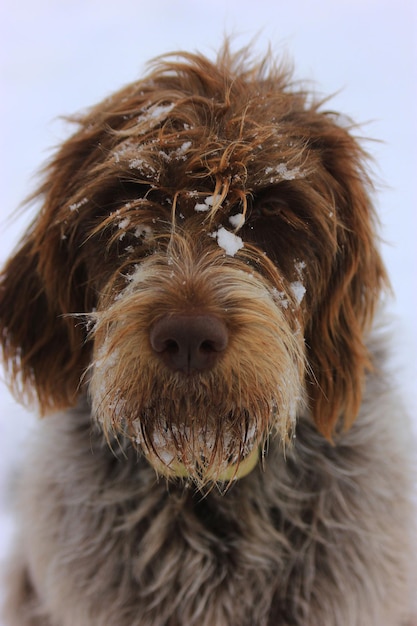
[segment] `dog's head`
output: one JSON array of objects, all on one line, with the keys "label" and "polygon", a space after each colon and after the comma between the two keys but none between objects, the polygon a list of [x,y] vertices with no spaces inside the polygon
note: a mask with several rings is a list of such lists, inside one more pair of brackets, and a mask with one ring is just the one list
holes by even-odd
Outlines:
[{"label": "dog's head", "polygon": [[78,131],[61,146],[48,168],[38,195],[43,206],[0,277],[0,324],[4,358],[17,397],[37,397],[42,413],[73,405],[88,383],[95,413],[106,431],[125,429],[161,468],[176,462],[174,450],[180,449],[182,467],[192,474],[195,452],[199,449],[208,474],[216,479],[228,465],[251,464],[251,452],[274,427],[285,440],[302,405],[311,414],[319,430],[329,439],[337,424],[351,425],[359,409],[365,369],[371,365],[364,338],[386,277],[375,243],[374,218],[362,148],[345,125],[311,96],[292,84],[289,73],[270,61],[251,65],[245,52],[233,55],[226,46],[215,64],[198,55],[185,54],[158,60],[146,78],[125,88],[77,119]]}]

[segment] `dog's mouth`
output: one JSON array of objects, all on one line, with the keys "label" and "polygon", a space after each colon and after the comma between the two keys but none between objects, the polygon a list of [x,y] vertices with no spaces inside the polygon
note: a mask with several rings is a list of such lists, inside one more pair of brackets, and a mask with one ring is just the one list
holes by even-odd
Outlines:
[{"label": "dog's mouth", "polygon": [[208,482],[227,483],[238,480],[248,475],[255,468],[258,463],[260,454],[260,447],[256,445],[246,457],[235,462],[226,460],[218,464],[208,463],[204,457],[183,461],[178,456],[173,458],[168,462],[164,462],[157,454],[148,452],[144,455],[155,470],[157,474],[170,479],[192,479],[197,482],[208,483]]}]

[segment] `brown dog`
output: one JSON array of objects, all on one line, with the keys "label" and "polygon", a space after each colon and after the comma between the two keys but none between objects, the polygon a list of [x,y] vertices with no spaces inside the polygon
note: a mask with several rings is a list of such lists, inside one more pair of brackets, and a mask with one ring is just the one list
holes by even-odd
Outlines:
[{"label": "brown dog", "polygon": [[123,89],[77,120],[79,127],[51,161],[39,194],[43,206],[0,278],[0,324],[4,361],[17,397],[38,403],[42,413],[56,413],[42,421],[22,476],[20,495],[21,535],[9,579],[8,624],[24,626],[403,626],[411,616],[413,522],[409,436],[402,408],[382,371],[385,351],[381,337],[369,336],[386,275],[377,249],[370,189],[361,146],[335,114],[323,111],[320,103],[291,83],[289,73],[269,60],[259,64],[249,62],[247,51],[233,55],[226,44],[216,63],[190,53],[157,61],[148,77]]}]

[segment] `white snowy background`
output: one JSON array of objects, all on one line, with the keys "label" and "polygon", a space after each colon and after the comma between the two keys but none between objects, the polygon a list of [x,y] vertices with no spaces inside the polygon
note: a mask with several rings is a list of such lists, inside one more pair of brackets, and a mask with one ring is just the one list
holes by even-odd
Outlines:
[{"label": "white snowy background", "polygon": [[[181,49],[199,50],[212,56],[226,34],[234,34],[236,46],[244,45],[256,36],[255,51],[265,52],[269,44],[278,53],[285,52],[293,59],[297,78],[312,79],[322,94],[336,93],[331,106],[365,124],[362,134],[382,141],[366,145],[377,161],[376,173],[381,184],[377,204],[383,227],[383,252],[397,297],[390,307],[398,319],[395,340],[396,374],[412,415],[416,408],[417,354],[416,310],[417,240],[416,182],[417,178],[417,21],[415,0],[226,0],[150,0],[2,0],[0,10],[0,47],[1,61],[0,108],[1,141],[0,264],[4,262],[29,218],[27,214],[11,221],[9,217],[35,184],[34,174],[50,152],[70,131],[57,117],[72,113],[97,102],[114,90],[140,76],[148,59],[164,52]],[[13,532],[13,524],[8,508],[11,490],[7,487],[12,468],[18,466],[25,454],[23,442],[34,421],[10,396],[0,375],[0,560],[6,552]]]}]

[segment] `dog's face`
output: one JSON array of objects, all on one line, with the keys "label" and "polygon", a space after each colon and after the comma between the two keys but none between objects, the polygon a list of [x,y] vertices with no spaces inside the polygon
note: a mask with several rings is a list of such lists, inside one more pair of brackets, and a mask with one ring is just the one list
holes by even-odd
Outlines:
[{"label": "dog's face", "polygon": [[300,411],[309,412],[323,435],[329,438],[339,419],[349,426],[357,413],[368,355],[363,342],[385,275],[374,241],[373,211],[366,188],[370,185],[362,165],[363,154],[356,140],[308,95],[292,88],[284,70],[244,66],[245,54],[231,55],[226,47],[215,65],[200,56],[184,55],[175,61],[160,61],[148,77],[123,89],[79,119],[79,131],[63,145],[51,163],[39,193],[44,205],[1,277],[0,318],[4,358],[18,394],[36,392],[42,411],[71,406],[87,385],[94,415],[108,436],[124,434],[142,448],[151,463],[164,475],[189,475],[197,481],[228,480],[246,474],[257,461],[258,451],[272,432],[287,441]]}]

